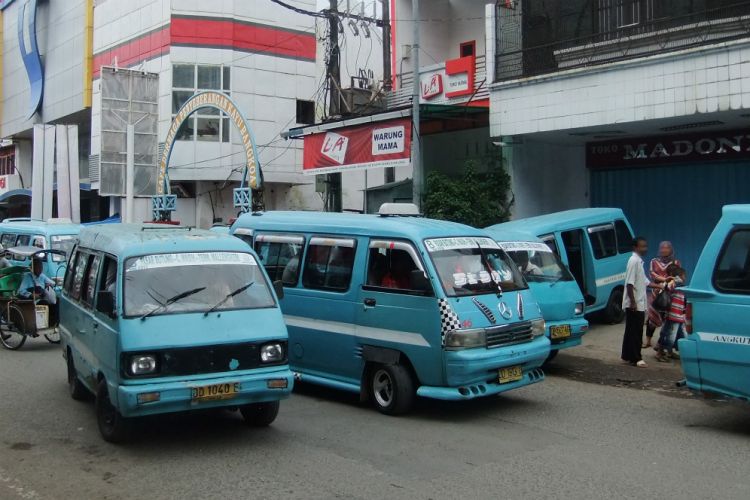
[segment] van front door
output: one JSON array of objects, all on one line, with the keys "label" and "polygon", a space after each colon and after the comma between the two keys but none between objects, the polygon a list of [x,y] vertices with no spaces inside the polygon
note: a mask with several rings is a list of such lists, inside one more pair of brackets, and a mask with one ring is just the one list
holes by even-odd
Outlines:
[{"label": "van front door", "polygon": [[578,229],[574,230],[566,231],[561,232],[561,237],[567,263],[569,269],[578,284],[588,306],[596,302],[595,290],[588,286],[586,267],[586,254],[584,246],[585,243],[583,230]]}]

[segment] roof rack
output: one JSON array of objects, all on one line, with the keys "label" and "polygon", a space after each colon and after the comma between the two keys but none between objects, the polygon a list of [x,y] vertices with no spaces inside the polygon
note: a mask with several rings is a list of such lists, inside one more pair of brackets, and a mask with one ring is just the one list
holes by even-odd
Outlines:
[{"label": "roof rack", "polygon": [[417,205],[410,203],[383,203],[377,213],[382,217],[422,217],[422,216]]}]

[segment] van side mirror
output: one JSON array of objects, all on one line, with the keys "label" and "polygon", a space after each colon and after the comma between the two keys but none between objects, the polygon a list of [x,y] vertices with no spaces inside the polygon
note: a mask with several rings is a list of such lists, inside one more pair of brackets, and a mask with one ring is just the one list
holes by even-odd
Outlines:
[{"label": "van side mirror", "polygon": [[97,311],[102,313],[106,315],[111,318],[115,318],[115,299],[113,293],[109,291],[100,291],[97,295],[97,302],[96,307]]},{"label": "van side mirror", "polygon": [[284,291],[283,282],[278,280],[273,282],[273,284],[274,290],[279,300],[282,300],[284,297]]},{"label": "van side mirror", "polygon": [[424,271],[417,269],[411,271],[410,276],[410,288],[413,290],[425,292],[431,292],[432,288],[431,284]]}]

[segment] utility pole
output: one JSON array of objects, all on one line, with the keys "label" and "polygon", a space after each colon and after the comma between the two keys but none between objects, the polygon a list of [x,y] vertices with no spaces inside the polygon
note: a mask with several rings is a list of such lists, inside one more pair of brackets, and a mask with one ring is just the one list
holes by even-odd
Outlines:
[{"label": "utility pole", "polygon": [[413,42],[411,51],[413,64],[413,83],[412,100],[413,110],[412,114],[413,124],[413,131],[411,152],[413,171],[413,203],[418,207],[422,208],[423,184],[423,174],[422,170],[420,148],[421,144],[420,131],[420,80],[419,76],[420,30],[419,0],[412,0],[413,22]]},{"label": "utility pole", "polygon": [[383,87],[386,92],[392,90],[391,45],[391,33],[390,10],[390,0],[382,0],[382,5],[383,55],[383,75],[384,83]]},{"label": "utility pole", "polygon": [[[329,117],[341,116],[341,97],[340,90],[341,86],[340,71],[339,26],[340,20],[338,14],[338,0],[329,0],[329,9],[328,16],[330,37],[329,38],[329,59],[327,67],[327,76],[329,91]],[[326,207],[328,211],[335,212],[342,212],[342,173],[332,173],[327,175],[326,180]]]}]

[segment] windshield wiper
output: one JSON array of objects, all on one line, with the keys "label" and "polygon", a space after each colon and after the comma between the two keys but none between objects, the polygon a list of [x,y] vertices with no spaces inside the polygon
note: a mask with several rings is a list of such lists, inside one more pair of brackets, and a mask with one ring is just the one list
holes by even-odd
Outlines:
[{"label": "windshield wiper", "polygon": [[185,291],[172,297],[165,302],[160,304],[156,307],[147,313],[141,316],[140,319],[144,320],[154,314],[160,310],[165,308],[183,299],[200,292],[207,288],[204,286]]},{"label": "windshield wiper", "polygon": [[254,281],[243,286],[228,294],[219,302],[213,306],[204,313],[204,317],[208,316],[208,314],[216,310],[230,299],[243,292],[250,288],[254,283]]},{"label": "windshield wiper", "polygon": [[488,259],[484,251],[479,242],[477,242],[477,246],[478,246],[481,257],[484,262],[484,264],[489,271],[491,281],[496,285],[497,289],[497,297],[501,297],[503,293],[502,287],[499,281],[496,281],[492,274],[493,268],[490,264]]}]

